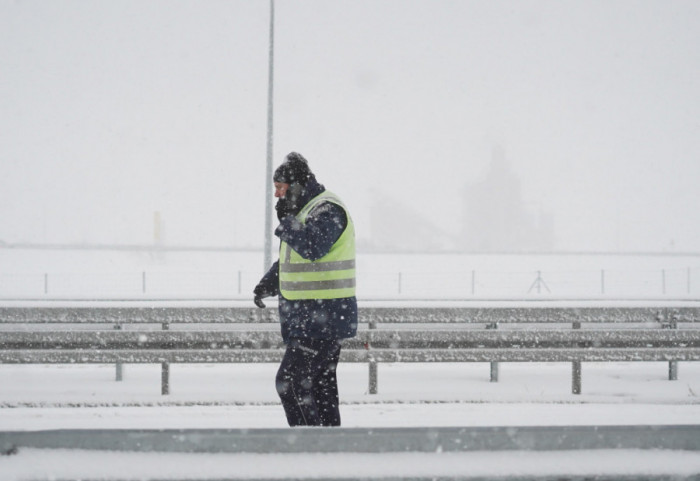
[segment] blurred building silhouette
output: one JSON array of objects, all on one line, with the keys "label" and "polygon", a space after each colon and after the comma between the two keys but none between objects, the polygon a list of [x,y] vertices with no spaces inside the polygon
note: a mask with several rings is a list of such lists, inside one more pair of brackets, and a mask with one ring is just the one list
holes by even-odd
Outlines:
[{"label": "blurred building silhouette", "polygon": [[[522,197],[520,181],[511,169],[501,146],[494,146],[489,170],[484,179],[466,187],[463,198],[462,231],[456,236],[420,214],[407,205],[382,192],[371,190],[370,236],[358,240],[358,247],[365,251],[388,252],[439,252],[508,253],[543,252],[552,251],[554,244],[554,228],[552,215],[543,211],[541,207],[526,203]],[[459,212],[455,212],[455,218],[459,220]]]},{"label": "blurred building silhouette", "polygon": [[502,147],[494,145],[489,171],[483,180],[467,187],[464,196],[463,230],[457,243],[460,250],[471,252],[519,252],[550,251],[554,244],[554,229],[552,215],[544,212],[538,207],[528,209],[522,197],[519,179],[511,170]]},{"label": "blurred building silhouette", "polygon": [[370,193],[372,199],[371,210],[369,214],[370,222],[371,238],[358,241],[358,246],[366,251],[389,252],[441,252],[454,250],[454,237],[447,233],[433,222],[420,214],[403,203],[373,189]]}]

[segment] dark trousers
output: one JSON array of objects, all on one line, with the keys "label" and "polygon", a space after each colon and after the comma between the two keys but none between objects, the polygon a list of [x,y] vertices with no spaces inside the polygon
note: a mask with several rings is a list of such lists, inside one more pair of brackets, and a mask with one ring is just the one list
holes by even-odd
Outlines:
[{"label": "dark trousers", "polygon": [[288,344],[276,377],[276,388],[283,405],[289,426],[340,426],[339,401],[336,372],[341,346],[337,340],[294,338]]}]

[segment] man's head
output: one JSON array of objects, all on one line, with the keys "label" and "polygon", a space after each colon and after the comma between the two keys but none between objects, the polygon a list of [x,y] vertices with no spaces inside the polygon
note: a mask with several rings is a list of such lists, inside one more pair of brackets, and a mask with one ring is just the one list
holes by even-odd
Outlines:
[{"label": "man's head", "polygon": [[273,179],[275,186],[275,197],[284,197],[288,188],[293,185],[298,184],[304,188],[310,180],[315,179],[314,175],[310,169],[307,161],[300,153],[292,152],[286,156],[284,162],[274,171]]},{"label": "man's head", "polygon": [[274,195],[278,200],[276,207],[277,214],[280,219],[287,215],[296,215],[301,207],[302,198],[306,188],[310,182],[315,182],[315,176],[311,171],[305,158],[300,154],[293,152],[286,156],[285,160],[275,171],[273,177],[275,189]]}]

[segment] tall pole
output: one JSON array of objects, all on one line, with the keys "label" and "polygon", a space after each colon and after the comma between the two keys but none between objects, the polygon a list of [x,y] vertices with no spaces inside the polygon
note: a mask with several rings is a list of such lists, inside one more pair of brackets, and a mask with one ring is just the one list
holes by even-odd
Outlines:
[{"label": "tall pole", "polygon": [[272,182],[273,133],[273,94],[274,50],[274,0],[270,0],[269,53],[268,82],[267,130],[267,161],[265,179],[265,204],[264,265],[263,272],[266,272],[270,267],[272,263]]}]

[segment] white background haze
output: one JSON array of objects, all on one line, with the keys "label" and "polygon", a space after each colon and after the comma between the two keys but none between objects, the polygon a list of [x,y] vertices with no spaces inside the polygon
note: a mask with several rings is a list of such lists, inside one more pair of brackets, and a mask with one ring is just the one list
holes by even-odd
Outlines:
[{"label": "white background haze", "polygon": [[[554,250],[697,252],[700,245],[700,92],[700,4],[695,1],[528,1],[366,0],[358,1],[289,0],[276,2],[274,164],[278,165],[289,150],[304,153],[320,182],[340,195],[350,207],[363,245],[373,245],[372,212],[385,215],[387,198],[416,215],[397,236],[410,239],[413,221],[440,228],[448,247],[460,249],[465,193],[487,175],[494,146],[504,149],[510,172],[519,179],[522,205],[532,216],[551,216]],[[168,245],[263,247],[269,1],[17,1],[1,0],[0,17],[0,242],[146,244],[154,241],[154,212],[161,212]],[[489,216],[490,203],[475,206]]]},{"label": "white background haze", "polygon": [[[689,0],[277,0],[275,17],[274,164],[292,150],[305,154],[320,182],[343,198],[355,220],[360,248],[370,250],[508,250],[690,254],[671,256],[536,256],[515,260],[507,256],[391,256],[369,253],[358,258],[361,299],[491,300],[504,298],[589,300],[686,299],[697,304],[700,246],[700,1]],[[258,279],[264,227],[269,1],[265,0],[0,0],[0,244],[148,245],[156,241],[155,213],[162,219],[161,245],[253,249],[259,252],[195,253],[103,253],[0,249],[0,299],[4,305],[30,305],[47,300],[141,300],[232,299],[251,307],[250,292]],[[583,395],[570,395],[571,365],[503,366],[501,383],[490,383],[486,365],[382,365],[380,395],[367,394],[367,366],[340,366],[344,423],[348,427],[504,424],[694,424],[700,417],[698,363],[682,363],[680,381],[667,382],[667,363],[586,363]],[[129,366],[124,383],[115,383],[113,366],[15,366],[0,370],[1,429],[251,427],[284,427],[273,382],[276,365],[173,366],[173,394],[164,402],[159,390],[160,366]],[[474,475],[697,474],[700,463],[698,452],[583,452],[529,453],[482,453],[458,457],[374,459],[343,458],[295,465],[388,476],[461,475],[466,464]],[[281,459],[133,455],[40,452],[22,449],[18,455],[0,457],[0,469],[8,479],[169,475],[168,471],[210,478],[231,476],[231,469],[270,477],[289,472]],[[528,245],[518,236],[522,226],[535,229]],[[540,270],[549,287],[539,295]]]}]

